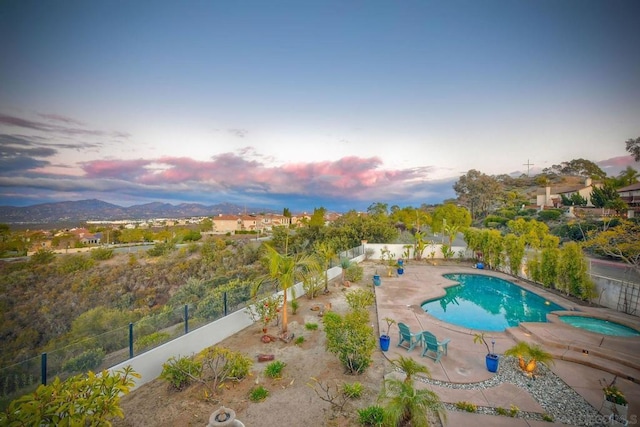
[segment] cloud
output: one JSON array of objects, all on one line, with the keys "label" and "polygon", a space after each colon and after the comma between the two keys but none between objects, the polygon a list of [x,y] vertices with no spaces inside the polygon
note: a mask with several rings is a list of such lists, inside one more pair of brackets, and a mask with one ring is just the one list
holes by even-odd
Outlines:
[{"label": "cloud", "polygon": [[244,138],[248,133],[248,131],[244,129],[240,129],[235,128],[231,129],[228,129],[228,132],[235,136],[240,138]]},{"label": "cloud", "polygon": [[0,125],[4,125],[49,133],[56,133],[71,136],[107,136],[115,138],[125,139],[130,136],[127,132],[114,131],[105,131],[93,129],[87,129],[76,126],[67,126],[70,125],[78,125],[82,126],[82,123],[76,120],[56,115],[45,115],[39,114],[40,117],[45,117],[50,121],[61,122],[65,125],[53,124],[46,122],[26,119],[14,116],[0,114]]},{"label": "cloud", "polygon": [[596,163],[605,172],[610,176],[615,176],[628,167],[631,167],[637,170],[640,169],[640,162],[636,162],[630,154],[625,156],[621,156],[610,158]]}]

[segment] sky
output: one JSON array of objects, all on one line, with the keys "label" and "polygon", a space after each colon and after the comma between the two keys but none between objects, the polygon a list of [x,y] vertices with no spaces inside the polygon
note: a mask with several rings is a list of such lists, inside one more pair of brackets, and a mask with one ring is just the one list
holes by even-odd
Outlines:
[{"label": "sky", "polygon": [[0,191],[0,205],[23,206],[60,201],[97,199],[123,206],[153,202],[214,204],[226,202],[252,207],[298,211],[322,207],[335,211],[364,210],[374,202],[408,207],[439,203],[455,196],[452,185],[472,168],[490,175],[539,173],[545,168],[578,158],[593,161],[612,177],[628,166],[640,171],[640,165],[625,151],[625,140],[640,137],[640,2],[633,0],[602,0],[294,1],[0,0]]}]

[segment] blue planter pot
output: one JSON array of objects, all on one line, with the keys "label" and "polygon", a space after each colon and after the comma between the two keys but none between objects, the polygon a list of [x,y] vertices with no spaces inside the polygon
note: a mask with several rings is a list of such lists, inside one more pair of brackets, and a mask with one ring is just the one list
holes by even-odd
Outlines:
[{"label": "blue planter pot", "polygon": [[390,336],[386,335],[381,335],[379,339],[380,345],[382,351],[388,351],[390,343]]},{"label": "blue planter pot", "polygon": [[493,373],[497,372],[499,365],[499,356],[494,354],[487,354],[486,357],[486,366],[488,370],[488,371]]},{"label": "blue planter pot", "polygon": [[375,286],[380,286],[381,284],[381,280],[379,275],[374,275],[373,278],[373,282]]},{"label": "blue planter pot", "polygon": [[400,267],[401,268],[397,268],[397,271],[398,275],[402,275],[404,272],[404,268]]}]

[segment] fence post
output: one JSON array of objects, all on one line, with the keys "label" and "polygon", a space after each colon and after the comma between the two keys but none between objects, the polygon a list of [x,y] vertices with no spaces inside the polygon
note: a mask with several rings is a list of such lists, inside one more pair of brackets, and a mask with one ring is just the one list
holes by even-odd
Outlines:
[{"label": "fence post", "polygon": [[186,335],[189,331],[188,322],[188,306],[189,305],[185,304],[184,309],[185,327],[185,333]]},{"label": "fence post", "polygon": [[41,354],[41,381],[42,385],[47,385],[47,353],[45,352]]},{"label": "fence post", "polygon": [[227,302],[227,294],[226,290],[223,294],[223,300],[224,316],[227,316],[228,311]]},{"label": "fence post", "polygon": [[134,343],[133,330],[133,323],[130,322],[129,325],[129,357],[130,359],[134,357],[134,348],[133,341]]}]

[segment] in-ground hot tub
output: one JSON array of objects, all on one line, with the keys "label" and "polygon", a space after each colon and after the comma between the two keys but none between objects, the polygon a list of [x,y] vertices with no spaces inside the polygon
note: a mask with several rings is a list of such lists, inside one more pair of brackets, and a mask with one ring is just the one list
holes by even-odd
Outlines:
[{"label": "in-ground hot tub", "polygon": [[640,336],[640,331],[625,325],[611,321],[593,317],[566,315],[559,315],[558,318],[563,322],[571,326],[599,334],[616,336],[629,337]]}]

